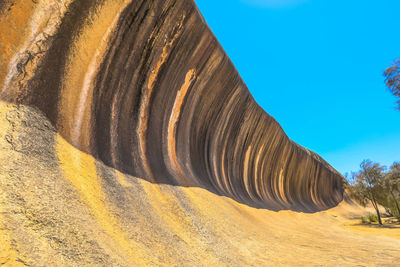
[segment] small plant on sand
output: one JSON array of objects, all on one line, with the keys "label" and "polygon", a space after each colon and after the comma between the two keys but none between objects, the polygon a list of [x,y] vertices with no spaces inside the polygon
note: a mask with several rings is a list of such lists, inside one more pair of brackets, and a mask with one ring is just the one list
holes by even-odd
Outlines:
[{"label": "small plant on sand", "polygon": [[371,223],[376,222],[378,222],[378,216],[376,215],[370,215],[369,214],[368,219]]},{"label": "small plant on sand", "polygon": [[365,217],[361,217],[361,221],[364,225],[365,224],[369,223],[368,219]]}]

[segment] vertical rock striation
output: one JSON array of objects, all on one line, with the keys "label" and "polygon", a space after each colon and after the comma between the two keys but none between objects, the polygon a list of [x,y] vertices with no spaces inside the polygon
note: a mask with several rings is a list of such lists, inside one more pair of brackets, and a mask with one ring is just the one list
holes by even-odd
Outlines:
[{"label": "vertical rock striation", "polygon": [[189,187],[200,187],[251,206],[276,210],[287,209],[306,211],[317,211],[335,206],[343,199],[342,176],[316,154],[296,144],[287,137],[277,122],[257,105],[232,63],[208,27],[192,0],[145,1],[141,0],[57,0],[17,1],[7,0],[0,3],[0,53],[0,98],[8,102],[33,106],[39,108],[68,142],[80,150],[92,155],[114,169],[152,182]]}]

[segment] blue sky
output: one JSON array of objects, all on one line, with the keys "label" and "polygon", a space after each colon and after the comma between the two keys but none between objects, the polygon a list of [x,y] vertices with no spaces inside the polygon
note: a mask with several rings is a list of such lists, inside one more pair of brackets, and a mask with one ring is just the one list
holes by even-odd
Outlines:
[{"label": "blue sky", "polygon": [[257,102],[278,121],[291,139],[321,155],[334,167],[342,173],[357,171],[362,160],[369,159],[388,165],[395,161],[400,161],[400,111],[395,110],[395,99],[385,87],[382,73],[395,59],[400,57],[400,21],[398,14],[400,7],[400,0],[334,0],[195,0],[210,27],[235,65]]}]

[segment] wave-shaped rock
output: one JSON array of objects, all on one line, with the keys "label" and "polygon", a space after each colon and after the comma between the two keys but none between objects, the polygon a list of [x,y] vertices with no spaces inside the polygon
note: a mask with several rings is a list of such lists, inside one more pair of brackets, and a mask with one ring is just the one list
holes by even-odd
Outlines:
[{"label": "wave-shaped rock", "polygon": [[163,1],[142,1],[138,0],[100,1],[76,0],[44,1],[4,1],[1,6],[1,24],[8,26],[1,29],[1,98],[9,102],[37,107],[47,116],[60,134],[72,145],[120,171],[152,182],[191,187],[200,187],[251,206],[273,209],[289,209],[307,211],[316,211],[335,206],[343,199],[342,176],[316,154],[298,145],[289,139],[276,121],[258,106],[231,62],[203,19],[192,0]]},{"label": "wave-shaped rock", "polygon": [[339,265],[356,265],[362,262],[389,265],[400,260],[400,240],[376,237],[371,248],[371,236],[347,230],[348,219],[366,212],[345,201],[330,211],[316,212],[335,206],[343,199],[342,176],[317,155],[291,141],[282,130],[277,122],[257,105],[229,59],[204,21],[192,0],[139,1],[132,0],[1,0],[0,8],[0,265],[15,266],[261,266],[321,265],[321,260]]}]

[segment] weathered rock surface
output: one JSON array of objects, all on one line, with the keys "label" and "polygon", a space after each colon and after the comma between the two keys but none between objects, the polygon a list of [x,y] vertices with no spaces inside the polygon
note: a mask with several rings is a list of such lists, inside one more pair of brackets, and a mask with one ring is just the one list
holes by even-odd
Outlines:
[{"label": "weathered rock surface", "polygon": [[[296,259],[277,257],[283,227],[268,223],[268,216],[279,216],[278,209],[315,213],[335,206],[343,199],[342,176],[316,154],[296,144],[287,137],[277,122],[257,105],[229,59],[204,21],[192,0],[160,1],[118,0],[43,0],[27,1],[2,0],[0,4],[0,138],[0,223],[0,263],[34,265],[104,265],[129,266],[133,264],[154,265],[230,265],[244,266],[300,262]],[[312,227],[303,225],[308,231],[308,237],[323,235],[323,225],[332,218],[327,215]],[[348,257],[349,262],[357,262],[339,242],[333,241],[336,249]],[[376,257],[362,245],[359,252],[365,257]],[[285,241],[290,250],[304,253],[296,244]],[[289,220],[279,222],[295,228],[302,224]],[[345,230],[340,231],[342,238],[349,239]],[[381,240],[376,243],[385,248],[385,242]],[[385,255],[390,261],[395,256]]]},{"label": "weathered rock surface", "polygon": [[[3,4],[3,45],[6,56],[2,60],[2,99],[9,102],[33,106],[40,109],[69,143],[119,171],[145,179],[151,182],[187,186],[197,186],[250,205],[275,209],[290,209],[314,211],[335,206],[342,198],[342,177],[317,155],[297,145],[286,136],[277,122],[257,105],[232,64],[203,20],[193,1],[75,1],[68,1],[40,1],[28,9],[24,4],[12,1]],[[20,27],[12,10],[19,9],[28,24]],[[10,37],[15,35],[21,39],[19,45]]]}]

